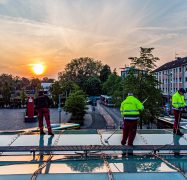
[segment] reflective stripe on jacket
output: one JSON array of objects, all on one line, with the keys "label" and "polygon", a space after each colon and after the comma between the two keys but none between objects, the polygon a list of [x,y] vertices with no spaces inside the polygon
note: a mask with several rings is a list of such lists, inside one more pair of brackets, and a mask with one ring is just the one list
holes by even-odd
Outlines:
[{"label": "reflective stripe on jacket", "polygon": [[133,96],[128,96],[121,104],[120,110],[122,115],[139,115],[139,110],[143,110],[143,105],[138,99]]},{"label": "reflective stripe on jacket", "polygon": [[140,120],[139,115],[135,116],[132,116],[128,115],[130,116],[125,116],[124,115],[123,120],[139,120],[139,118]]},{"label": "reflective stripe on jacket", "polygon": [[172,103],[173,109],[179,110],[178,109],[179,107],[183,107],[186,106],[186,103],[184,99],[184,96],[179,94],[178,90],[172,97]]}]

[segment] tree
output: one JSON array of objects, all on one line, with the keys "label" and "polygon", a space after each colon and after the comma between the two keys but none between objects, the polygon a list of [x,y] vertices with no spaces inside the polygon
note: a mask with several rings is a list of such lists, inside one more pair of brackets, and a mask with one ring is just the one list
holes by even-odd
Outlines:
[{"label": "tree", "polygon": [[21,79],[22,85],[23,88],[24,86],[27,90],[27,86],[28,88],[30,84],[30,80],[24,77],[22,77]]},{"label": "tree", "polygon": [[21,90],[22,88],[22,81],[20,77],[17,76],[13,78],[13,84],[15,91],[17,90]]},{"label": "tree", "polygon": [[101,82],[99,78],[97,77],[91,77],[86,81],[84,86],[85,86],[86,93],[90,96],[96,96],[101,94]]},{"label": "tree", "polygon": [[129,57],[129,58],[131,61],[131,65],[136,67],[137,68],[141,70],[147,71],[149,72],[153,70],[156,66],[155,61],[156,63],[159,59],[158,57],[154,57],[152,53],[152,50],[153,52],[154,48],[144,48],[140,47],[140,57]]},{"label": "tree", "polygon": [[[139,58],[135,57],[130,57],[132,63],[130,63],[136,67],[132,67],[128,74],[126,78],[124,78],[125,89],[125,94],[126,96],[128,92],[133,92],[136,97],[142,101],[146,99],[147,98],[149,98],[145,104],[144,105],[144,110],[142,114],[142,118],[144,123],[146,124],[152,122],[158,115],[161,109],[160,109],[162,102],[162,95],[160,90],[156,88],[159,84],[159,83],[156,79],[152,71],[155,66],[155,62],[160,59],[158,58],[153,56],[152,53],[153,48],[141,48],[140,56]],[[141,121],[140,123],[140,127],[142,127]],[[136,69],[136,68],[140,68],[141,69]]]},{"label": "tree", "polygon": [[71,116],[72,121],[77,122],[81,124],[83,124],[83,120],[84,120],[83,118],[86,112],[86,96],[82,90],[78,90],[80,91],[76,91],[70,94],[65,103],[64,109],[67,113],[68,112],[72,113],[72,118]]},{"label": "tree", "polygon": [[117,90],[119,90],[120,86],[121,79],[117,74],[115,71],[111,74],[110,74],[107,80],[103,85],[103,86],[102,90],[104,94],[110,95],[114,95],[112,94]]},{"label": "tree", "polygon": [[63,93],[66,94],[67,97],[71,92],[75,91],[80,90],[80,88],[75,82],[71,81],[62,81],[62,80],[59,82]]},{"label": "tree", "polygon": [[42,80],[42,82],[47,83],[54,83],[55,79],[50,78],[46,77],[45,76]]},{"label": "tree", "polygon": [[27,97],[25,90],[26,89],[22,89],[20,94],[21,102],[22,106],[24,107],[26,103]]},{"label": "tree", "polygon": [[51,87],[50,85],[50,92],[51,92],[54,105],[56,108],[58,105],[58,103],[59,99],[58,99],[60,94],[62,94],[62,89],[60,85],[59,81],[55,81],[52,85]]},{"label": "tree", "polygon": [[35,98],[38,94],[39,90],[43,89],[42,88],[40,79],[36,78],[32,78],[30,82],[30,87],[31,89],[29,90],[33,90],[35,95]]},{"label": "tree", "polygon": [[100,72],[100,78],[101,82],[105,82],[108,78],[111,73],[111,70],[109,66],[108,65],[104,65],[101,71]]},{"label": "tree", "polygon": [[84,90],[84,81],[85,83],[87,79],[94,76],[99,76],[100,72],[102,68],[102,66],[101,62],[92,58],[86,57],[82,57],[78,58],[71,60],[71,62],[66,65],[65,70],[64,72],[60,72],[58,76],[59,76],[59,80],[66,81],[73,81],[77,84]]},{"label": "tree", "polygon": [[13,92],[13,87],[14,83],[13,76],[11,75],[6,74],[2,74],[0,77],[0,93],[2,94],[3,100],[6,106],[8,106],[10,104],[11,92],[12,90]]},{"label": "tree", "polygon": [[2,88],[2,93],[3,99],[5,103],[6,107],[7,106],[10,104],[11,92],[11,88],[7,82],[6,81]]}]

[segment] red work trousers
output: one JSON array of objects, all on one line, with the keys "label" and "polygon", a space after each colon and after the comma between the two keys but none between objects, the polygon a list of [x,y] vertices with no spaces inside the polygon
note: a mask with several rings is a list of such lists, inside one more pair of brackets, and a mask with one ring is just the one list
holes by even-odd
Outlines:
[{"label": "red work trousers", "polygon": [[123,145],[125,145],[128,138],[128,145],[131,146],[133,145],[133,142],[135,138],[137,129],[138,120],[124,120],[123,135],[122,141],[121,141]]},{"label": "red work trousers", "polygon": [[173,110],[175,119],[174,122],[173,129],[175,130],[179,130],[179,125],[181,118],[181,112],[178,110]]},{"label": "red work trousers", "polygon": [[52,132],[51,128],[50,117],[50,113],[48,108],[40,108],[38,109],[38,113],[39,127],[40,131],[43,131],[43,117],[45,117],[46,125],[47,123],[48,133],[50,133]]}]

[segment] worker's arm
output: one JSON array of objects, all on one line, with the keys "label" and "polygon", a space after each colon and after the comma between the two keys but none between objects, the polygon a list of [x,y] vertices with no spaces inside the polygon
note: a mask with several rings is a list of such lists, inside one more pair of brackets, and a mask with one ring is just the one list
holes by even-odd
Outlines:
[{"label": "worker's arm", "polygon": [[144,108],[143,104],[137,99],[136,100],[136,106],[138,110],[143,110]]},{"label": "worker's arm", "polygon": [[47,100],[48,107],[49,109],[52,103],[51,99],[46,95],[47,96],[45,96]]},{"label": "worker's arm", "polygon": [[120,109],[121,115],[123,115],[124,107],[123,108],[124,100],[121,104]]},{"label": "worker's arm", "polygon": [[183,103],[183,107],[185,107],[186,106],[186,102],[185,101],[184,96],[182,96]]},{"label": "worker's arm", "polygon": [[38,99],[37,97],[34,101],[35,109],[39,108],[38,107]]}]

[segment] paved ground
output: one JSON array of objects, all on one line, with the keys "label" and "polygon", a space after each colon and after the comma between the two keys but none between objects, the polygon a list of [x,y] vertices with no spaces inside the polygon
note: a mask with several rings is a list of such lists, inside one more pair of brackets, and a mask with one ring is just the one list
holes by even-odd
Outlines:
[{"label": "paved ground", "polygon": [[102,116],[98,110],[97,106],[95,107],[91,107],[92,111],[90,114],[91,114],[92,119],[92,123],[90,127],[88,128],[95,129],[105,129],[106,127],[106,121],[103,116]]},{"label": "paved ground", "polygon": [[[37,127],[38,125],[38,123],[37,122],[33,123],[24,122],[24,117],[25,109],[0,109],[0,130],[16,130],[28,128]],[[59,111],[58,113],[57,109],[50,109],[51,121],[51,123],[58,123],[59,121]],[[61,113],[62,116],[61,121],[64,122],[68,122],[70,118],[70,114],[66,114],[63,110]]]},{"label": "paved ground", "polygon": [[[38,127],[38,123],[37,122],[33,123],[24,122],[24,117],[25,109],[0,109],[0,130],[18,130],[28,128]],[[95,112],[92,106],[88,106],[87,115],[86,113],[85,118],[84,125],[80,128],[83,129],[105,129],[106,127],[106,122],[104,118],[102,117],[97,109],[97,107],[95,108]],[[51,123],[59,123],[59,113],[57,109],[50,109]],[[69,121],[71,116],[70,114],[65,112],[62,109],[61,116],[61,122],[64,123]]]}]

